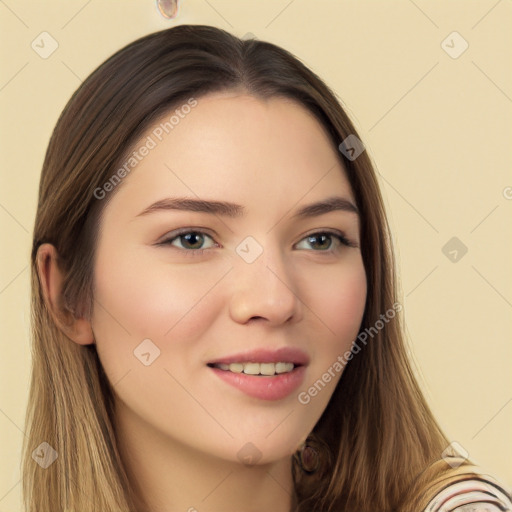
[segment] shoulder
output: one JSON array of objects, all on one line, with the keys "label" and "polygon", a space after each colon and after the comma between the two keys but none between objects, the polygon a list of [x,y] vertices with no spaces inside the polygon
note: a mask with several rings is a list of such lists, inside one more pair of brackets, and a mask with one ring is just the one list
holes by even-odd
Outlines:
[{"label": "shoulder", "polygon": [[511,496],[498,481],[488,475],[465,475],[460,479],[447,485],[438,491],[425,508],[424,512],[499,512],[512,511],[512,505]]}]

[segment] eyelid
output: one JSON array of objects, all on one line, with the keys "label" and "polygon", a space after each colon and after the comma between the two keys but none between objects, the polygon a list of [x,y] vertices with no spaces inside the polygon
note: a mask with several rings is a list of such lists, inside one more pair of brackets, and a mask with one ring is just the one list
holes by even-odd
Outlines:
[{"label": "eyelid", "polygon": [[160,245],[162,244],[167,245],[169,241],[171,241],[181,235],[192,233],[197,233],[208,236],[213,239],[218,235],[211,230],[207,228],[201,227],[188,227],[184,228],[180,228],[169,232],[162,236],[160,241],[155,244]]}]

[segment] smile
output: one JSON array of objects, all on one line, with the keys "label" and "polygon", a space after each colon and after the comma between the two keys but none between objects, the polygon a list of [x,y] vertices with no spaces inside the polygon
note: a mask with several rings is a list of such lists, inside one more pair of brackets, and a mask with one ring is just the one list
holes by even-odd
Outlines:
[{"label": "smile", "polygon": [[221,370],[239,374],[242,373],[248,375],[272,376],[291,372],[295,367],[294,363],[290,362],[265,363],[251,362],[239,362],[235,363],[219,363],[213,364],[210,366]]},{"label": "smile", "polygon": [[301,349],[291,346],[287,346],[276,349],[260,348],[222,356],[208,362],[207,366],[212,373],[224,383],[251,397],[261,400],[272,401],[283,399],[290,396],[304,381],[307,367],[310,361],[309,355]]}]

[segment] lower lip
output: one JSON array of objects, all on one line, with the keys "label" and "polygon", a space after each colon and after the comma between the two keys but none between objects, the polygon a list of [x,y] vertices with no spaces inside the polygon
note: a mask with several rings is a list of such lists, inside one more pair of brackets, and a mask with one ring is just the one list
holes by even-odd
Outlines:
[{"label": "lower lip", "polygon": [[210,368],[216,375],[227,383],[238,389],[249,396],[263,400],[273,401],[282,399],[288,396],[301,385],[304,379],[305,370],[305,366],[299,366],[290,372],[271,376],[261,376],[247,375],[243,373],[236,373],[229,371],[216,368]]}]

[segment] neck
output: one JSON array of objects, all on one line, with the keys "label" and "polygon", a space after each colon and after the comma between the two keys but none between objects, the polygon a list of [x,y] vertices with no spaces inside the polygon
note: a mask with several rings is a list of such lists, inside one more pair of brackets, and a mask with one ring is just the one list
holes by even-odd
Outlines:
[{"label": "neck", "polygon": [[290,512],[294,501],[294,491],[290,458],[262,465],[247,466],[237,461],[224,460],[199,451],[189,446],[185,445],[154,430],[140,418],[134,418],[133,414],[118,403],[116,419],[116,427],[122,459],[132,486],[138,512],[260,512],[265,509],[275,512]]}]

